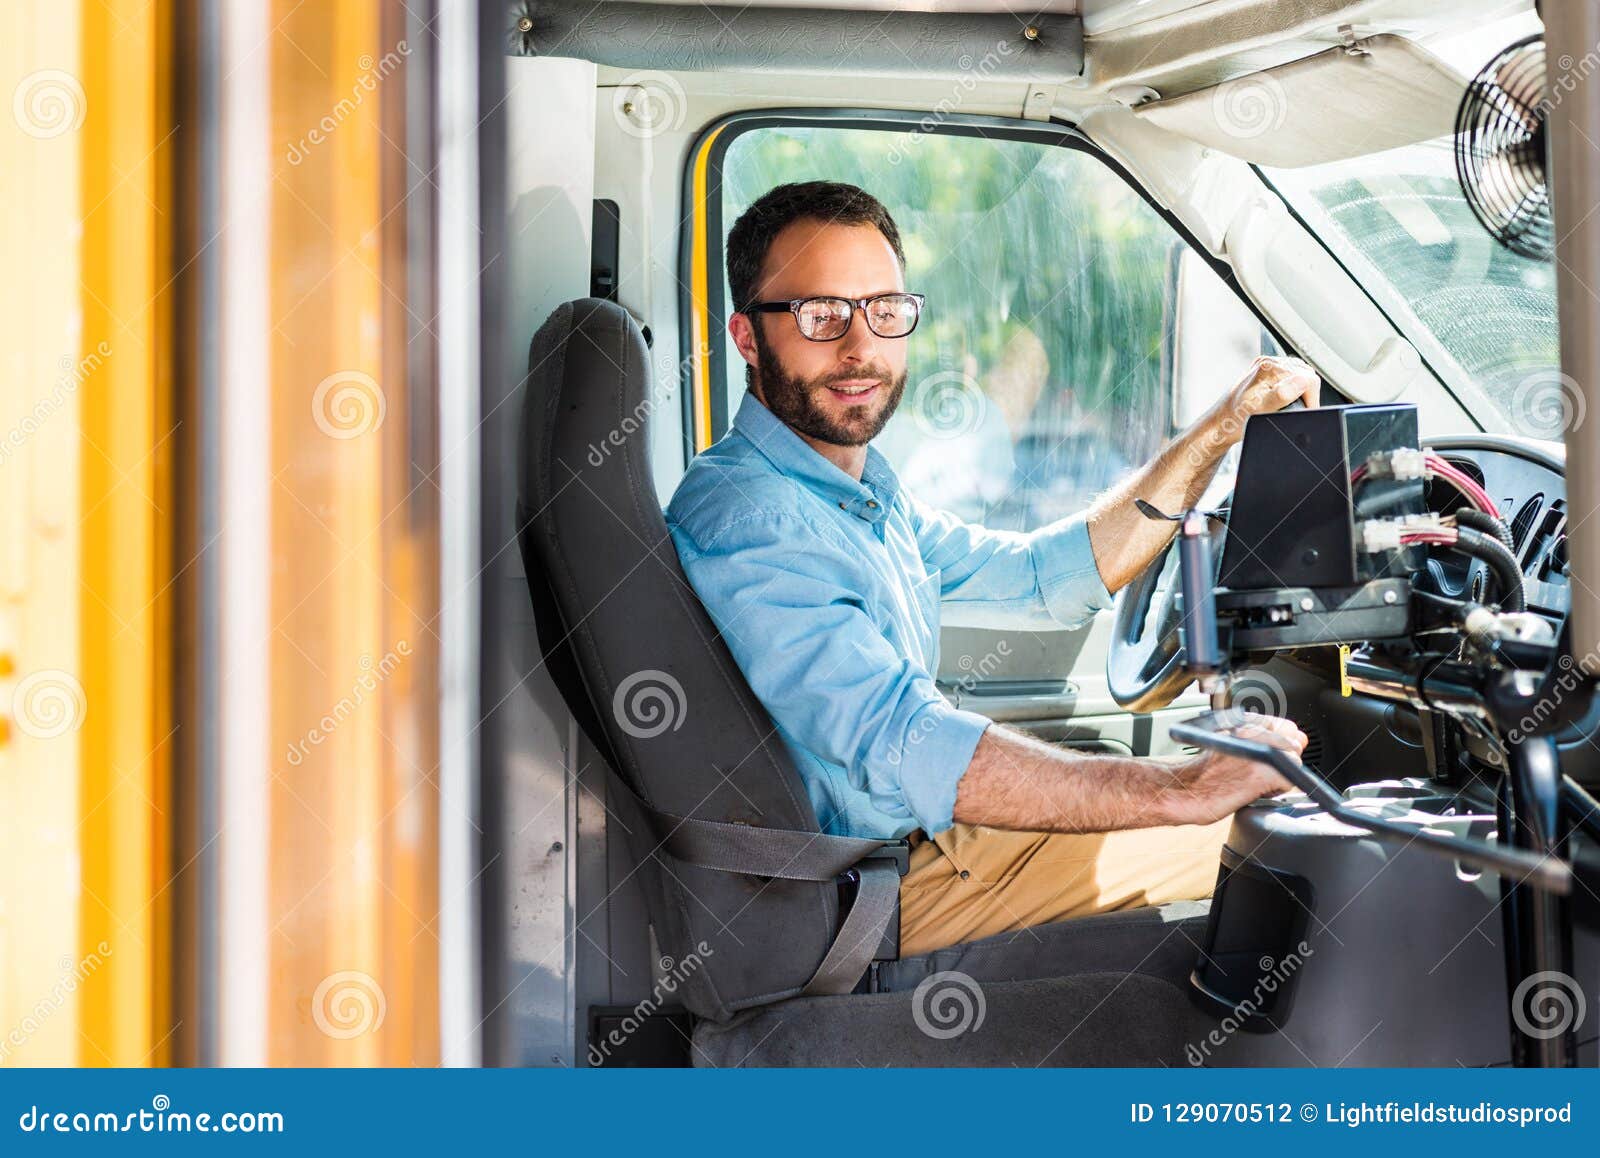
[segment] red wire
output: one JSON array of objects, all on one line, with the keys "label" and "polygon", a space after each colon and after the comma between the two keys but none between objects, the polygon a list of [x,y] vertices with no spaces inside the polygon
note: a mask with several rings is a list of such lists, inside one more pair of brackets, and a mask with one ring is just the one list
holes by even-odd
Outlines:
[{"label": "red wire", "polygon": [[1425,459],[1427,467],[1436,475],[1452,483],[1478,508],[1496,518],[1500,517],[1497,507],[1479,484],[1469,476],[1440,456],[1429,452]]}]

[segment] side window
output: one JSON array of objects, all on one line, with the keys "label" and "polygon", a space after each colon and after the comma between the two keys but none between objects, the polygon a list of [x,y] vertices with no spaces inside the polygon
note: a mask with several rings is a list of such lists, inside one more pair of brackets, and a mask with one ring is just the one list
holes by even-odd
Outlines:
[{"label": "side window", "polygon": [[[914,493],[927,502],[989,527],[1029,530],[1080,510],[1130,470],[1148,460],[1174,431],[1205,408],[1263,348],[1261,328],[1246,310],[1138,193],[1091,154],[1048,141],[842,127],[784,126],[751,128],[731,142],[722,163],[721,217],[725,231],[757,197],[779,183],[827,178],[860,185],[886,204],[903,234],[909,289],[927,295],[926,313],[911,342],[907,383],[899,411],[876,442]],[[732,415],[745,388],[744,363],[728,341],[724,389]],[[1182,324],[1178,315],[1184,302],[1207,315]]]}]

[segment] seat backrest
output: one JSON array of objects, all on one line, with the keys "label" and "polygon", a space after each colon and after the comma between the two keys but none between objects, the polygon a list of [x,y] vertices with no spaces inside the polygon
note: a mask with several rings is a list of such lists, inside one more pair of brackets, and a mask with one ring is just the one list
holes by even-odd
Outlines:
[{"label": "seat backrest", "polygon": [[[532,339],[520,437],[518,528],[545,662],[566,701],[611,768],[652,808],[678,816],[817,832],[816,815],[783,743],[684,576],[668,532],[649,462],[649,420],[674,391],[652,392],[646,345],[628,312],[604,299],[584,299],[560,306]],[[680,963],[699,958],[676,991],[692,1013],[717,1019],[800,992],[824,956],[835,932],[839,897],[833,882],[800,882],[717,872],[684,865],[658,849],[647,825],[630,820],[629,846],[646,884],[647,902],[661,952]]]}]

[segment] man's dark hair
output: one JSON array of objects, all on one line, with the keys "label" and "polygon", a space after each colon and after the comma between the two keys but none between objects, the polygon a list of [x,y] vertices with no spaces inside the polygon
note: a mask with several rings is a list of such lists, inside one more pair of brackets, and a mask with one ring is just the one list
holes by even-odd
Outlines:
[{"label": "man's dark hair", "polygon": [[899,232],[887,209],[877,199],[857,186],[833,181],[811,181],[775,186],[751,205],[735,222],[727,241],[727,268],[734,312],[740,311],[753,304],[756,285],[763,264],[775,238],[787,225],[806,218],[831,224],[876,226],[889,242],[903,270],[905,258]]}]

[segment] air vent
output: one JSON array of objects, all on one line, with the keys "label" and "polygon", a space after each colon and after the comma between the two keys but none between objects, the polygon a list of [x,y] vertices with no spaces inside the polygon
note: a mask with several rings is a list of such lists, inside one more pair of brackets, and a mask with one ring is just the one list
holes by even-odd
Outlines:
[{"label": "air vent", "polygon": [[1301,730],[1306,734],[1308,742],[1301,756],[1301,762],[1315,769],[1319,768],[1323,757],[1324,749],[1323,741],[1320,732],[1314,727],[1307,725],[1302,725]]},{"label": "air vent", "polygon": [[1531,536],[1525,558],[1524,571],[1541,582],[1564,582],[1566,578],[1566,513],[1564,500],[1554,500]]},{"label": "air vent", "polygon": [[1518,557],[1526,564],[1526,558],[1523,554],[1523,549],[1527,542],[1528,534],[1543,508],[1545,495],[1538,493],[1528,499],[1517,513],[1509,528]]}]

